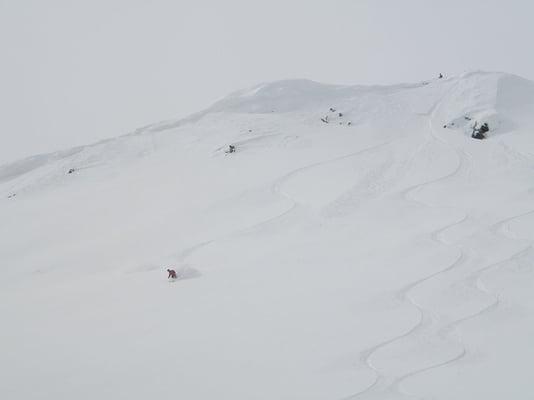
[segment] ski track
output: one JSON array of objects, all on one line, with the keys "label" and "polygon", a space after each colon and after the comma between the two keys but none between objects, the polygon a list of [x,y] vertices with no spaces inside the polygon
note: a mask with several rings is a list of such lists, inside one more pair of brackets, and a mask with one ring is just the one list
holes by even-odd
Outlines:
[{"label": "ski track", "polygon": [[[408,294],[410,290],[430,280],[461,266],[467,258],[465,250],[463,246],[450,246],[445,241],[440,238],[440,234],[453,227],[461,225],[471,217],[464,211],[464,215],[462,219],[430,233],[429,236],[430,240],[439,245],[443,246],[456,248],[459,252],[457,260],[447,267],[427,277],[413,283],[405,293],[405,297],[412,305],[416,307],[421,314],[422,321],[427,320],[431,321],[427,325],[420,324],[418,329],[422,330],[425,328],[437,325],[436,321],[432,319],[432,311],[425,308],[410,298]],[[458,161],[455,169],[449,173],[441,177],[417,186],[405,192],[405,198],[429,208],[451,208],[455,209],[455,207],[445,207],[435,206],[417,199],[412,194],[427,186],[455,177],[464,169],[464,174],[469,177],[472,159],[465,152],[458,149],[439,137],[436,133],[433,123],[434,116],[441,105],[441,100],[429,114],[429,128],[432,138],[450,148],[454,151]],[[410,371],[394,379],[389,388],[394,393],[411,396],[403,392],[400,387],[401,383],[405,380],[427,371],[449,365],[463,358],[467,353],[467,349],[458,337],[458,342],[460,349],[457,354],[449,358],[431,365]],[[437,330],[437,336],[442,337],[446,336],[455,325],[456,321],[454,321]],[[478,315],[481,311],[471,317]]]},{"label": "ski track", "polygon": [[[401,139],[397,138],[376,144],[366,148],[340,156],[299,167],[291,171],[276,179],[271,185],[270,192],[287,200],[293,203],[288,208],[279,214],[253,224],[247,227],[236,230],[211,239],[202,241],[186,248],[179,253],[174,255],[179,263],[184,264],[186,259],[199,250],[206,247],[215,242],[237,236],[250,234],[253,230],[262,229],[268,225],[293,213],[299,207],[299,203],[293,198],[282,190],[282,186],[287,180],[293,176],[309,169],[361,155],[367,152],[373,151],[391,144]],[[269,136],[278,136],[278,134]]]},{"label": "ski track", "polygon": [[[402,288],[395,294],[395,298],[402,303],[408,303],[417,309],[419,316],[419,321],[406,332],[379,343],[362,352],[360,356],[361,362],[374,372],[376,376],[372,384],[358,392],[343,398],[343,400],[350,400],[370,394],[390,393],[399,397],[417,397],[412,394],[406,393],[401,390],[401,384],[408,379],[428,371],[450,365],[460,360],[468,354],[468,350],[457,334],[456,337],[460,350],[452,357],[428,366],[410,371],[398,377],[389,377],[382,373],[378,367],[373,365],[371,361],[373,354],[393,343],[421,331],[427,330],[436,324],[432,317],[432,310],[426,309],[413,300],[409,295],[410,291],[426,282],[461,266],[466,260],[466,249],[462,246],[451,246],[439,236],[448,229],[464,224],[470,217],[464,210],[464,216],[459,220],[433,231],[428,234],[430,239],[435,243],[449,247],[456,247],[460,253],[455,261],[444,269],[410,283]],[[482,276],[490,270],[496,269],[509,262],[519,258],[532,249],[532,242],[528,246],[499,261],[493,262],[471,274],[460,282],[474,290],[478,290],[492,299],[488,305],[469,315],[455,320],[438,329],[436,335],[440,337],[451,337],[453,331],[457,331],[458,326],[465,322],[481,316],[498,308],[501,302],[499,294],[493,292],[486,287],[482,281]],[[454,150],[458,160],[457,166],[450,172],[440,177],[410,187],[401,191],[401,195],[408,201],[414,202],[424,207],[455,208],[453,207],[441,207],[426,203],[418,199],[415,194],[424,187],[452,178],[465,169],[466,176],[470,176],[470,168],[466,165],[472,165],[472,157],[468,154],[445,141],[437,136],[433,123],[433,118],[441,104],[440,100],[425,116],[429,118],[430,135],[432,139],[441,143]],[[488,231],[509,239],[516,240],[505,228],[508,223],[514,220],[533,213],[534,209],[523,213],[511,216],[492,225]]]},{"label": "ski track", "polygon": [[[477,311],[469,315],[453,321],[447,324],[438,330],[438,335],[444,336],[457,329],[458,326],[465,322],[481,316],[496,309],[500,306],[501,302],[499,294],[491,291],[482,283],[482,276],[490,270],[499,268],[510,262],[520,258],[532,248],[532,244],[526,247],[501,260],[492,263],[476,271],[461,281],[474,290],[478,290],[493,299],[488,305]],[[402,393],[399,388],[401,383],[406,380],[419,374],[451,364],[459,360],[468,354],[468,350],[462,343],[462,349],[457,356],[443,362],[413,371],[402,376],[396,379],[391,386],[397,392]],[[533,211],[511,217],[496,223],[490,229],[499,229],[510,221],[532,213]]]},{"label": "ski track", "polygon": [[[409,372],[393,380],[390,384],[386,383],[390,378],[381,373],[379,368],[374,366],[370,360],[377,351],[391,344],[433,325],[433,319],[430,311],[417,304],[409,295],[410,291],[422,284],[461,265],[466,259],[463,249],[459,249],[459,254],[456,260],[445,268],[406,285],[395,293],[395,298],[402,303],[407,303],[416,308],[419,314],[419,321],[406,332],[384,341],[362,352],[360,358],[376,375],[374,382],[366,388],[345,398],[352,399],[363,396],[374,390],[392,391],[402,396],[399,386],[404,379],[430,369],[446,365],[462,358],[467,350],[462,346],[461,352],[453,358],[428,367]],[[459,152],[453,147],[458,159],[457,165],[451,172],[431,180],[413,185],[400,192],[401,196],[407,201],[413,202],[425,207],[437,207],[418,200],[413,194],[425,187],[448,179],[458,174],[466,166],[465,157],[460,156]],[[441,103],[441,99],[426,113],[420,115],[429,118],[429,125],[430,133],[426,142],[420,149],[421,150],[432,140],[440,142],[448,147],[452,146],[435,135],[432,120]],[[447,225],[429,233],[429,239],[440,245],[448,245],[440,239],[440,234],[449,229],[465,222],[469,218],[466,213],[460,220]]]},{"label": "ski track", "polygon": [[[393,343],[410,336],[428,326],[432,326],[432,319],[431,312],[418,305],[409,295],[410,290],[460,265],[465,259],[465,253],[461,250],[459,255],[455,261],[445,268],[422,278],[416,280],[406,285],[397,291],[394,297],[402,303],[407,303],[416,308],[419,314],[419,321],[407,331],[377,344],[360,353],[360,361],[375,373],[376,377],[372,384],[360,391],[345,397],[341,400],[350,400],[370,394],[372,391],[381,390],[382,392],[395,390],[399,395],[403,394],[397,389],[400,381],[409,375],[413,375],[419,371],[412,371],[398,378],[394,378],[392,383],[387,383],[391,378],[383,374],[378,367],[374,366],[370,360],[375,353]],[[436,206],[426,204],[411,195],[422,188],[450,178],[456,175],[465,165],[464,159],[455,151],[458,161],[454,169],[446,174],[421,183],[415,184],[401,191],[400,194],[406,201],[413,202],[427,208]],[[432,140],[440,142],[451,148],[452,146],[435,136],[432,119],[439,107],[442,100],[438,100],[428,112],[418,115],[429,118],[429,125],[430,133],[424,145],[420,147],[419,152]],[[441,245],[447,245],[439,239],[439,235],[446,230],[462,223],[469,217],[465,215],[461,220],[447,225],[429,233],[429,239]],[[460,358],[456,356],[452,359],[439,364],[445,365]],[[418,155],[416,153],[412,160]]]}]

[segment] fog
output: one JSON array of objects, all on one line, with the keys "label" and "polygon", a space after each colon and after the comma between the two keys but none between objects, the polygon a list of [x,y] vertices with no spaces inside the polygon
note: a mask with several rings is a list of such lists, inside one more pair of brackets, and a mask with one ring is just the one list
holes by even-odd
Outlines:
[{"label": "fog", "polygon": [[0,164],[36,153],[56,150],[130,132],[136,128],[157,121],[182,117],[203,108],[231,91],[261,82],[289,78],[305,78],[328,83],[359,84],[382,84],[418,81],[442,74],[449,75],[475,69],[506,71],[534,79],[534,54],[530,51],[534,28],[530,20],[534,12],[534,3],[526,0],[495,1],[481,0],[460,1],[410,0],[261,1],[241,0],[165,1],[116,0],[68,1],[0,0],[0,110]]}]

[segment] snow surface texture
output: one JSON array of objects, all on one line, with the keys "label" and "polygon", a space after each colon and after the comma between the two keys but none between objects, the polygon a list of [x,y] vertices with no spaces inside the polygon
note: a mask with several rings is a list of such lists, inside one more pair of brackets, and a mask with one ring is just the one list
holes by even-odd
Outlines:
[{"label": "snow surface texture", "polygon": [[[62,152],[38,156],[0,167],[0,382],[1,399],[399,399],[534,399],[531,362],[534,358],[534,83],[510,75],[478,72],[419,84],[384,87],[329,86],[303,80],[277,82],[238,92],[190,118],[151,125],[126,136]],[[488,140],[477,140],[470,137],[473,122],[489,122]],[[166,281],[168,266],[177,270],[178,280]],[[225,153],[231,143],[237,152]]]}]

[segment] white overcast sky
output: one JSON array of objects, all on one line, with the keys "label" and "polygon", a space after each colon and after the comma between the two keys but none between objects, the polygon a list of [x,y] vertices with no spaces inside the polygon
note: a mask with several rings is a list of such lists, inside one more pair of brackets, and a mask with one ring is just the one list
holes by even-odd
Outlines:
[{"label": "white overcast sky", "polygon": [[359,84],[381,84],[420,81],[441,73],[454,74],[474,69],[507,71],[534,80],[534,21],[534,0],[189,0],[0,0],[0,163],[36,153],[60,149],[130,132],[140,126],[161,120],[180,117],[201,109],[230,92],[259,82],[290,78],[305,78],[328,83]]}]

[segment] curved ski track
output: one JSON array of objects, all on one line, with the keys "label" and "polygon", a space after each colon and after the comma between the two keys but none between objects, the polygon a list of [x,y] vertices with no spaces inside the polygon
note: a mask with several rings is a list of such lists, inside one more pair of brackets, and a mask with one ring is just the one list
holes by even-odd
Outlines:
[{"label": "curved ski track", "polygon": [[274,194],[288,200],[292,203],[286,210],[276,215],[250,225],[250,226],[236,230],[208,240],[202,241],[186,248],[176,255],[178,261],[182,263],[190,256],[197,251],[215,242],[235,236],[248,234],[255,229],[260,229],[271,223],[287,216],[294,212],[299,207],[299,203],[289,195],[282,191],[282,186],[288,179],[297,174],[309,169],[361,155],[367,152],[370,152],[389,145],[401,139],[397,138],[391,140],[385,141],[351,153],[299,167],[291,171],[276,179],[271,185],[270,191]]},{"label": "curved ski track", "polygon": [[[466,259],[466,252],[463,246],[453,246],[458,248],[459,254],[456,260],[444,269],[410,283],[397,291],[395,298],[403,303],[408,303],[417,309],[420,316],[418,322],[406,332],[379,343],[361,353],[360,360],[375,373],[376,377],[372,384],[360,391],[344,398],[343,400],[349,400],[363,397],[369,394],[395,394],[399,397],[416,396],[401,391],[400,386],[407,379],[430,370],[449,365],[463,358],[469,351],[457,336],[457,340],[460,349],[456,355],[450,358],[428,366],[410,371],[398,377],[389,377],[381,373],[380,369],[372,364],[370,360],[377,351],[397,341],[433,326],[432,311],[425,308],[417,303],[409,296],[409,292],[416,287],[451,270],[460,266]],[[499,295],[486,288],[480,278],[488,271],[520,257],[532,249],[532,243],[525,248],[501,260],[492,263],[476,271],[461,281],[474,290],[478,290],[493,299],[489,304],[476,312],[469,315],[453,321],[438,329],[437,336],[451,336],[451,332],[464,322],[478,317],[498,307],[500,303]],[[433,123],[433,118],[441,104],[440,100],[425,116],[429,118],[430,135],[432,139],[441,143],[454,150],[458,159],[458,164],[454,170],[440,177],[410,187],[400,192],[405,199],[419,204],[424,207],[437,207],[417,199],[413,194],[424,187],[449,179],[457,175],[462,169],[466,169],[466,175],[470,174],[466,166],[466,160],[472,163],[471,157],[462,150],[458,149],[436,135]],[[441,245],[451,247],[445,241],[440,238],[440,234],[453,227],[461,225],[471,217],[465,211],[463,218],[429,233],[429,239]],[[503,228],[508,222],[534,212],[532,211],[512,216],[496,223],[489,228],[491,232],[516,240],[503,232]],[[440,208],[452,208],[454,207],[438,207]]]}]

